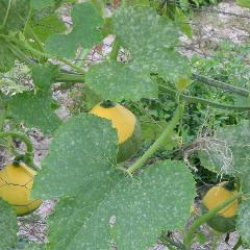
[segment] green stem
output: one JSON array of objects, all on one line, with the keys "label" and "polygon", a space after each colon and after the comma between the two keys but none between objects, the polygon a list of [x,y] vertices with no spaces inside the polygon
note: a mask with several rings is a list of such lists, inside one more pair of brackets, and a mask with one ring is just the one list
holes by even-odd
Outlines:
[{"label": "green stem", "polygon": [[33,160],[33,147],[32,143],[28,137],[23,133],[16,131],[6,131],[4,132],[0,132],[0,138],[8,137],[17,138],[21,140],[21,141],[25,143],[27,151],[26,152],[25,157],[25,161],[27,164],[29,166],[36,170],[38,170],[38,168],[34,165]]},{"label": "green stem", "polygon": [[34,31],[30,26],[29,24],[30,20],[32,17],[32,10],[31,8],[28,14],[28,16],[24,29],[24,33],[26,32],[30,34],[31,38],[32,36],[34,40],[35,40],[39,47],[41,51],[44,51],[43,43],[41,41]]},{"label": "green stem", "polygon": [[29,138],[23,133],[16,131],[8,131],[4,132],[0,132],[0,138],[7,137],[12,137],[17,138],[24,142],[26,146],[27,150],[27,151],[29,154],[33,154],[33,146]]},{"label": "green stem", "polygon": [[85,71],[84,70],[76,65],[65,59],[61,57],[57,57],[59,56],[55,57],[60,61],[69,66],[73,69],[77,71],[75,72],[83,73],[84,75]]},{"label": "green stem", "polygon": [[[37,50],[33,48],[29,45],[25,44],[22,44],[22,46],[23,48],[28,50],[34,54],[34,55],[47,58],[50,59],[48,58],[52,58],[54,57],[48,54]],[[78,72],[81,73],[85,73],[85,71],[79,67],[75,65],[69,61],[61,57],[58,57],[57,55],[56,59],[65,64],[69,66],[73,69],[74,69]]]},{"label": "green stem", "polygon": [[184,236],[184,244],[187,250],[189,250],[190,249],[193,238],[193,235],[199,226],[200,226],[208,221],[221,211],[221,210],[229,205],[242,196],[242,193],[237,193],[239,194],[235,195],[229,199],[221,203],[212,209],[207,213],[195,220],[191,226],[188,231]]},{"label": "green stem", "polygon": [[164,131],[163,132],[153,144],[144,154],[143,156],[136,161],[133,165],[128,168],[127,172],[130,174],[131,174],[143,166],[146,162],[158,149],[165,141],[170,135],[177,124],[182,117],[184,110],[184,106],[183,104],[179,104],[174,115],[172,119],[168,124]]},{"label": "green stem", "polygon": [[9,0],[6,12],[2,25],[3,28],[5,25],[6,25],[8,17],[9,17],[9,13],[11,8],[12,0]]},{"label": "green stem", "polygon": [[12,52],[20,61],[21,62],[23,62],[30,66],[33,64],[31,60],[29,60],[25,54],[14,45],[11,43],[9,43],[8,46],[9,48]]},{"label": "green stem", "polygon": [[44,52],[44,48],[42,43],[38,37],[33,30],[33,29],[28,26],[27,28],[27,32],[31,35],[38,45],[41,51]]},{"label": "green stem", "polygon": [[0,132],[2,132],[4,127],[5,120],[6,116],[6,111],[4,107],[3,106],[1,110],[1,106],[0,108]]},{"label": "green stem", "polygon": [[116,61],[118,56],[119,51],[121,44],[120,39],[117,37],[116,37],[114,42],[112,50],[109,57],[110,59]]},{"label": "green stem", "polygon": [[192,76],[192,78],[203,83],[214,87],[218,87],[222,89],[230,92],[233,93],[240,95],[240,96],[249,97],[249,93],[246,89],[237,87],[217,80],[215,80],[211,78],[203,76],[193,73]]},{"label": "green stem", "polygon": [[89,51],[89,49],[83,49],[83,47],[77,59],[76,60],[76,66],[81,68],[84,64],[84,61],[88,55]]},{"label": "green stem", "polygon": [[[49,59],[54,57],[48,54],[35,49],[31,46],[30,45],[19,40],[14,37],[12,37],[0,34],[0,38],[1,37],[5,38],[5,40],[14,42],[17,46],[25,50],[27,50],[36,57],[41,57]],[[69,61],[61,57],[55,57],[56,59],[65,64],[71,67],[71,68],[76,70],[77,72],[82,73],[83,73],[84,75],[85,71],[79,67],[75,65]]]},{"label": "green stem", "polygon": [[169,249],[171,246],[175,246],[177,249],[181,250],[185,250],[185,247],[180,243],[178,243],[171,239],[167,236],[164,236],[164,235],[159,238],[159,239],[165,246],[166,244]]},{"label": "green stem", "polygon": [[242,244],[242,240],[240,236],[236,244],[234,245],[233,250],[235,250],[239,249],[239,248]]},{"label": "green stem", "polygon": [[[203,104],[221,109],[235,110],[242,111],[248,111],[250,110],[250,106],[238,106],[232,105],[222,104],[205,99],[191,96],[186,95],[182,94],[179,94],[180,99],[185,101],[189,103],[198,103]],[[174,97],[177,95],[177,92],[167,87],[162,84],[159,84],[160,88],[161,87]]]},{"label": "green stem", "polygon": [[83,83],[85,82],[84,75],[85,74],[77,74],[65,73],[61,73],[56,77],[56,81],[58,82],[62,82],[77,83]]}]

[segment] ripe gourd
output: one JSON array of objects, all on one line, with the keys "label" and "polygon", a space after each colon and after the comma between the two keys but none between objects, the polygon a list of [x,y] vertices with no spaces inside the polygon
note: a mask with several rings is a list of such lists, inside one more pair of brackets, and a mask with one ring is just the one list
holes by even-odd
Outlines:
[{"label": "ripe gourd", "polygon": [[112,123],[113,128],[117,129],[118,137],[119,152],[118,155],[118,162],[125,161],[137,151],[141,143],[141,127],[138,120],[134,114],[129,110],[123,106],[117,103],[109,101],[105,101],[100,103],[93,107],[90,113],[103,118],[110,120]]},{"label": "ripe gourd", "polygon": [[[216,216],[209,220],[207,223],[209,226],[217,231],[225,233],[226,232],[231,232],[235,230],[236,215],[237,213],[239,202],[240,201],[236,200],[234,202],[230,204],[219,212]],[[223,182],[211,188],[205,195],[202,202],[202,208],[203,212],[207,212],[215,207],[221,203],[238,194],[238,191],[234,188],[236,187],[229,187],[227,182]]]},{"label": "ripe gourd", "polygon": [[36,174],[36,172],[22,163],[21,163],[16,166],[12,164],[7,165],[5,168],[0,171],[0,197],[5,200],[13,207],[15,211],[18,216],[28,214],[37,209],[41,205],[42,201],[40,200],[30,200],[29,197],[32,187],[33,183],[33,179]]}]

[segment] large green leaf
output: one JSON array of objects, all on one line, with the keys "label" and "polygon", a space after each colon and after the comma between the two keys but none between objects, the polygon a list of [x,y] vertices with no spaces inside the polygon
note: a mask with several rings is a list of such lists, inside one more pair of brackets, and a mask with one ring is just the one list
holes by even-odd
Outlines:
[{"label": "large green leaf", "polygon": [[200,154],[202,163],[205,167],[216,172],[230,174],[241,177],[248,176],[249,174],[249,170],[250,160],[249,156],[250,152],[250,126],[249,121],[242,121],[240,124],[236,125],[227,126],[216,130],[213,137],[207,139],[207,148],[209,149]]},{"label": "large green leaf", "polygon": [[71,33],[67,34],[54,34],[49,37],[46,43],[46,47],[48,52],[53,55],[71,58],[74,58],[76,51],[79,46],[83,46],[85,48],[90,48],[94,45],[102,41],[102,35],[99,28],[103,25],[103,19],[97,9],[95,9],[93,5],[89,3],[83,3],[81,4],[77,4],[74,8],[72,12],[72,17],[74,25]]},{"label": "large green leaf", "polygon": [[[9,31],[15,31],[22,30],[24,27],[28,15],[29,9],[29,0],[11,0],[13,1],[7,0],[0,0],[0,27],[1,27],[5,20],[5,25],[4,27]],[[11,4],[10,7],[8,15],[6,15],[9,3]]]},{"label": "large green leaf", "polygon": [[54,0],[31,0],[30,4],[33,9],[37,10],[41,10],[48,7],[54,7]]},{"label": "large green leaf", "polygon": [[13,54],[5,40],[4,41],[1,37],[0,39],[0,72],[6,72],[10,70],[14,65],[15,58],[16,58],[14,54]]},{"label": "large green leaf", "polygon": [[105,62],[100,65],[92,67],[86,75],[86,81],[91,87],[105,99],[110,99],[120,101],[125,99],[130,100],[139,100],[144,97],[149,98],[156,97],[158,92],[157,86],[151,81],[150,76],[151,72],[157,73],[167,80],[176,81],[182,76],[191,74],[187,59],[173,49],[177,42],[179,36],[178,29],[174,26],[172,22],[168,22],[165,18],[161,17],[153,10],[143,7],[132,8],[132,7],[120,9],[115,15],[113,22],[113,31],[119,38],[122,44],[129,50],[130,54],[128,64],[124,64],[116,62]]},{"label": "large green leaf", "polygon": [[48,91],[51,86],[55,81],[55,77],[59,74],[59,67],[56,65],[48,64],[46,65],[35,65],[32,69],[32,77],[36,86],[37,87],[42,90],[44,91]]},{"label": "large green leaf", "polygon": [[29,37],[33,47],[36,42],[33,36],[33,31],[37,37],[41,42],[45,42],[47,38],[51,35],[55,33],[59,33],[64,32],[66,28],[63,22],[59,18],[57,14],[55,13],[50,14],[45,12],[41,17],[41,13],[39,12],[38,14],[34,14],[30,20],[28,22],[26,26],[25,35],[28,39]]},{"label": "large green leaf", "polygon": [[45,246],[41,244],[33,243],[35,242],[31,243],[31,242],[26,245],[25,246],[23,249],[24,250],[45,250]]},{"label": "large green leaf", "polygon": [[244,191],[250,193],[250,179],[249,175],[250,157],[249,159],[250,151],[250,125],[249,121],[241,121],[241,123],[217,129],[213,137],[207,139],[207,150],[200,152],[200,158],[203,166],[211,170],[221,174],[228,174],[239,177],[241,180],[241,184]]},{"label": "large green leaf", "polygon": [[6,202],[0,199],[0,215],[1,213],[0,220],[0,229],[1,227],[0,234],[0,249],[4,250],[9,248],[15,246],[17,241],[17,234],[18,228],[17,223],[16,216],[12,207]]},{"label": "large green leaf", "polygon": [[151,98],[156,97],[158,93],[158,89],[155,83],[150,79],[149,74],[145,74],[144,72],[141,72],[140,68],[131,67],[131,65],[123,64],[117,62],[111,61],[112,62],[107,61],[91,68],[86,74],[86,83],[97,93],[101,95],[103,99],[116,101],[120,101],[125,99],[132,100],[139,100],[144,97]]},{"label": "large green leaf", "polygon": [[[115,243],[119,249],[132,249],[143,250],[153,245],[156,241],[162,230],[172,230],[182,228],[188,218],[191,205],[195,196],[195,183],[189,170],[183,163],[175,161],[165,161],[156,164],[143,172],[143,174],[133,179],[129,178],[118,181],[112,181],[107,179],[111,184],[112,188],[107,188],[103,184],[105,180],[100,183],[100,187],[98,190],[98,182],[94,182],[86,189],[82,189],[74,200],[67,199],[62,201],[56,209],[55,213],[50,219],[51,234],[49,236],[49,250],[55,250],[63,248],[66,250],[71,249],[77,250],[86,249],[110,249],[111,243]],[[62,228],[66,224],[71,226]],[[104,195],[98,196],[102,191]],[[60,242],[63,238],[62,244]]]},{"label": "large green leaf", "polygon": [[237,222],[237,230],[242,238],[244,242],[245,242],[250,246],[250,208],[250,199],[247,200],[242,202],[239,209],[238,213]]},{"label": "large green leaf", "polygon": [[39,128],[42,132],[47,133],[52,133],[61,123],[60,119],[57,117],[52,108],[51,105],[53,101],[51,97],[47,93],[43,94],[44,93],[38,91],[37,95],[32,92],[25,92],[14,96],[8,101],[7,106],[8,115],[13,119],[19,122],[24,122],[27,127],[34,127]]},{"label": "large green leaf", "polygon": [[153,72],[158,73],[167,80],[172,80],[176,81],[181,76],[190,74],[190,70],[187,59],[173,49],[178,42],[179,36],[179,28],[172,22],[163,17],[160,17],[153,9],[142,7],[133,8],[129,7],[127,8],[122,8],[115,14],[113,22],[114,32],[120,39],[122,43],[130,52],[134,67],[138,68],[139,67],[146,72]]},{"label": "large green leaf", "polygon": [[[49,218],[49,244],[48,249],[66,249],[72,240],[72,236],[75,236],[86,222],[87,219],[92,216],[93,212],[96,208],[111,190],[114,186],[119,181],[118,176],[119,175],[111,174],[107,178],[103,178],[93,182],[89,186],[89,183],[85,183],[88,185],[82,185],[81,189],[79,193],[76,198],[67,198],[63,199],[58,203],[56,207],[56,211]],[[62,235],[61,240],[58,240],[60,235]],[[67,227],[64,227],[65,223],[67,223]]]},{"label": "large green leaf", "polygon": [[33,192],[33,196],[45,199],[52,199],[54,198],[68,195],[75,196],[77,191],[82,187],[85,190],[89,188],[93,183],[97,183],[104,178],[108,178],[110,172],[116,164],[116,160],[118,151],[117,140],[117,132],[111,127],[111,123],[105,119],[99,118],[93,115],[87,114],[80,114],[61,126],[56,133],[50,148],[50,152],[48,156],[42,163],[42,169],[36,178]]},{"label": "large green leaf", "polygon": [[131,6],[126,8],[122,8],[116,12],[114,17],[113,24],[115,34],[119,36],[119,37],[124,44],[131,52],[133,56],[138,56],[140,57],[144,55],[145,57],[151,55],[155,49],[170,48],[174,47],[178,41],[179,36],[178,31],[173,24],[173,23],[164,18],[159,16],[155,11],[149,8],[143,7],[132,8]]}]

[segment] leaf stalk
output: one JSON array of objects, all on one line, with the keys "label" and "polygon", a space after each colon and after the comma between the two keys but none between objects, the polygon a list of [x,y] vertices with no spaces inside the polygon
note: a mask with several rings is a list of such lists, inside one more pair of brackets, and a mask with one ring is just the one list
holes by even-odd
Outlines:
[{"label": "leaf stalk", "polygon": [[127,169],[127,173],[130,175],[137,170],[141,168],[152,155],[157,151],[159,147],[163,145],[164,141],[168,138],[174,129],[181,118],[182,118],[184,110],[184,104],[179,104],[172,119],[168,124],[164,131],[162,133],[158,138],[144,154],[144,155],[140,158],[132,165]]}]

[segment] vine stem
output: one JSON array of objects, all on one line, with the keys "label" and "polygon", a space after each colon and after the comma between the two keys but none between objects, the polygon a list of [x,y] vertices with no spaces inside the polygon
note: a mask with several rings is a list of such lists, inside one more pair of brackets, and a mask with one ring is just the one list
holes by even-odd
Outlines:
[{"label": "vine stem", "polygon": [[16,131],[6,131],[4,132],[0,132],[0,138],[8,137],[17,138],[21,140],[21,141],[25,143],[27,151],[25,155],[25,161],[29,167],[33,168],[34,170],[38,170],[38,167],[34,165],[33,160],[33,147],[32,143],[28,137],[23,133]]},{"label": "vine stem", "polygon": [[[36,49],[35,49],[28,44],[21,41],[13,37],[8,36],[0,34],[0,37],[3,37],[6,41],[13,42],[18,46],[20,46],[22,49],[27,50],[32,54],[37,57],[43,57],[48,59],[53,58],[53,56],[47,53],[42,52]],[[69,66],[73,69],[80,73],[83,73],[84,75],[85,71],[83,69],[72,63],[66,59],[56,56],[58,57],[55,57],[57,60]]]},{"label": "vine stem", "polygon": [[192,76],[192,78],[205,84],[208,85],[215,87],[218,87],[222,89],[230,92],[233,93],[237,94],[241,96],[247,97],[249,96],[249,92],[245,89],[241,88],[228,84],[225,83],[221,81],[216,80],[205,76],[203,76],[193,73]]},{"label": "vine stem", "polygon": [[[242,111],[248,111],[250,110],[250,106],[239,106],[222,104],[205,99],[192,96],[185,95],[183,94],[179,94],[179,98],[189,103],[199,103],[215,107],[221,109],[235,110]],[[173,96],[176,96],[178,93],[175,91],[162,84],[160,84],[158,85],[167,91],[167,92]]]},{"label": "vine stem", "polygon": [[160,136],[158,138],[152,145],[144,154],[144,155],[140,158],[131,166],[127,169],[127,173],[130,175],[137,170],[143,166],[146,162],[157,150],[164,142],[170,135],[173,130],[176,126],[180,119],[182,118],[184,110],[184,104],[179,104],[172,119],[167,126]]},{"label": "vine stem", "polygon": [[188,231],[184,236],[184,244],[186,249],[189,250],[191,246],[193,238],[193,235],[199,226],[200,226],[208,221],[221,211],[221,210],[229,205],[236,200],[242,196],[242,193],[237,193],[239,194],[235,195],[229,199],[221,203],[212,209],[207,213],[195,220],[191,226]]}]

